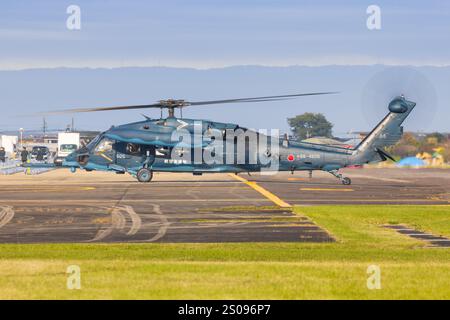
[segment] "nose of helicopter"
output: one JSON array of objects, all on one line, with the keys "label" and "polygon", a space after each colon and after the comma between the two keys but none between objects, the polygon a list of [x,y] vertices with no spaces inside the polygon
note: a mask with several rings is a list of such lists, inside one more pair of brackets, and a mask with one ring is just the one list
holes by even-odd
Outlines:
[{"label": "nose of helicopter", "polygon": [[87,164],[89,158],[89,154],[87,150],[80,149],[80,150],[75,151],[70,154],[65,158],[63,162],[63,166],[70,167],[77,167],[82,166]]},{"label": "nose of helicopter", "polygon": [[63,161],[62,165],[66,167],[78,166],[78,164],[76,160],[77,158],[77,152],[75,151],[65,157]]}]

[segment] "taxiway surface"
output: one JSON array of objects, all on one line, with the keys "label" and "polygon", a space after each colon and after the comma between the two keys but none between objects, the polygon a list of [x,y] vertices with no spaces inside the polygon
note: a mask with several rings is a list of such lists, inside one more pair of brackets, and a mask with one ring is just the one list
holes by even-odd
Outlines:
[{"label": "taxiway surface", "polygon": [[[305,217],[294,215],[287,206],[292,205],[350,204],[450,204],[450,172],[445,170],[353,169],[345,172],[354,182],[349,186],[340,185],[338,180],[326,173],[315,173],[311,180],[306,173],[249,176],[242,174],[240,179],[228,174],[193,176],[189,174],[156,174],[153,182],[146,184],[137,183],[131,176],[100,172],[79,172],[72,174],[66,170],[57,170],[34,176],[19,174],[0,177],[0,243],[78,242],[280,242],[322,242],[333,241],[332,237],[321,228]],[[280,202],[287,207],[276,207]]]}]

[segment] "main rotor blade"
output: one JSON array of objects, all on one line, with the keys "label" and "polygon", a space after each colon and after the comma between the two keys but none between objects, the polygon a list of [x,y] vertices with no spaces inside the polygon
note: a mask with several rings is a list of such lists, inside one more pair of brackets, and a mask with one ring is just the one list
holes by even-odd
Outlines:
[{"label": "main rotor blade", "polygon": [[[136,109],[157,108],[177,108],[189,106],[194,106],[218,104],[235,103],[261,102],[276,101],[294,99],[299,97],[320,95],[335,94],[339,92],[317,92],[315,93],[305,93],[285,95],[267,96],[259,97],[243,98],[219,100],[202,101],[192,102],[181,100],[163,100],[159,103],[144,105],[111,106],[109,107],[85,108],[78,108],[40,113],[40,115],[53,115],[71,113],[75,113],[92,112],[103,111],[126,110]],[[164,103],[165,101],[170,102],[172,101],[176,103],[172,105]]]},{"label": "main rotor blade", "polygon": [[49,115],[53,115],[69,113],[80,113],[87,112],[108,111],[121,110],[136,109],[157,108],[163,108],[164,106],[159,103],[155,103],[157,104],[144,105],[140,105],[118,106],[105,107],[89,108],[78,108],[62,110],[51,111],[42,113],[40,114]]},{"label": "main rotor blade", "polygon": [[259,102],[272,101],[285,100],[291,98],[306,96],[323,95],[332,94],[336,94],[339,92],[317,92],[315,93],[304,93],[287,95],[267,96],[260,97],[242,98],[233,99],[219,100],[204,101],[194,102],[187,102],[188,104],[193,106],[198,105],[203,105],[220,104],[229,103],[252,102]]}]

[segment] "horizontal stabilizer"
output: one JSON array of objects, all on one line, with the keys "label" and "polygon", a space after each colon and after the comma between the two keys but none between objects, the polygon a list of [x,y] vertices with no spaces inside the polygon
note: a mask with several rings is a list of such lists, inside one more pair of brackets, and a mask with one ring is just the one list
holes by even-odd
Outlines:
[{"label": "horizontal stabilizer", "polygon": [[386,161],[388,159],[392,160],[393,162],[397,162],[396,161],[391,155],[384,151],[378,148],[376,150],[377,152],[380,156],[383,161]]}]

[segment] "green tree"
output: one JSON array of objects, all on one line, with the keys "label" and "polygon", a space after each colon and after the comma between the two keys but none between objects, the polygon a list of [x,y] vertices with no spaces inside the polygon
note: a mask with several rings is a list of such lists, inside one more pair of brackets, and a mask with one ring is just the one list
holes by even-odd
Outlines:
[{"label": "green tree", "polygon": [[332,129],[333,125],[327,120],[323,114],[319,113],[305,113],[292,118],[288,118],[288,123],[290,127],[292,132],[297,139],[302,140],[315,136],[332,137]]},{"label": "green tree", "polygon": [[445,142],[446,138],[447,137],[443,134],[438,132],[433,132],[435,133],[428,134],[425,138],[427,143],[432,143],[439,144]]}]

